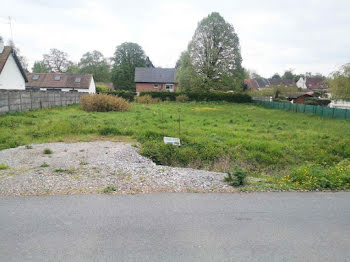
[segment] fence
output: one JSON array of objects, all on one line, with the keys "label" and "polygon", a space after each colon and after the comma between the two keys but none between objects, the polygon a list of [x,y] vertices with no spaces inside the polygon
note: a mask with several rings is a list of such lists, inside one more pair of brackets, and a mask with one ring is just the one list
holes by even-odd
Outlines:
[{"label": "fence", "polygon": [[286,110],[301,113],[309,113],[318,115],[330,118],[350,120],[350,110],[346,109],[332,108],[321,106],[317,106],[301,104],[295,104],[283,102],[271,102],[267,101],[253,100],[253,102],[257,104],[265,107]]},{"label": "fence", "polygon": [[12,112],[25,111],[33,109],[48,108],[59,106],[64,106],[79,103],[80,97],[87,93],[72,92],[54,91],[30,91],[22,90],[18,91],[8,90],[0,90],[0,114],[5,113]]}]

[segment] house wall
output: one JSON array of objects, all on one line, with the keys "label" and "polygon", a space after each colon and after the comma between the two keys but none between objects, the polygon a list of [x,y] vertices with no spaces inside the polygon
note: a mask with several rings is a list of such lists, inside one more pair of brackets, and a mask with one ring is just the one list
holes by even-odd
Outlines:
[{"label": "house wall", "polygon": [[91,77],[91,81],[88,92],[91,94],[95,94],[96,92],[96,88],[95,83],[93,77]]},{"label": "house wall", "polygon": [[305,98],[306,97],[302,96],[300,97],[299,97],[295,99],[293,99],[293,103],[296,104],[305,104]]},{"label": "house wall", "polygon": [[10,54],[7,60],[1,73],[0,74],[0,89],[17,90],[25,90],[25,81],[12,55],[13,54]]},{"label": "house wall", "polygon": [[[136,83],[136,91],[137,93],[142,92],[162,91],[166,91],[166,84],[162,83],[160,83],[158,84],[158,88],[154,88],[154,84],[157,84],[155,83]],[[178,84],[173,84],[174,86],[174,93],[177,89]]]}]

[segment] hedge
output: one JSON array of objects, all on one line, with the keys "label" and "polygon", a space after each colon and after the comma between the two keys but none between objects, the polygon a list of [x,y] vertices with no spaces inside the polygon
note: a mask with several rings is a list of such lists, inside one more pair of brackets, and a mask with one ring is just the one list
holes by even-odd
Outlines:
[{"label": "hedge", "polygon": [[163,101],[167,100],[172,101],[176,101],[176,97],[182,95],[186,95],[189,99],[191,101],[222,101],[238,103],[250,103],[252,100],[251,96],[247,94],[239,93],[229,93],[216,91],[212,91],[210,92],[142,92],[141,91],[140,96],[146,95],[150,95],[154,98],[158,98],[162,100]]},{"label": "hedge", "polygon": [[136,96],[136,92],[128,91],[108,91],[110,92],[106,92],[106,94],[117,95],[115,96],[121,97],[129,101],[133,101],[134,100],[134,96]]}]

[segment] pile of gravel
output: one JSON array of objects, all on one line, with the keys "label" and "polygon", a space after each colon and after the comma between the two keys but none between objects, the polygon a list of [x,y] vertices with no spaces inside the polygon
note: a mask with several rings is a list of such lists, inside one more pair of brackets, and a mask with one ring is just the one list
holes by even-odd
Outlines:
[{"label": "pile of gravel", "polygon": [[[235,190],[223,182],[224,173],[211,172],[186,168],[179,168],[155,165],[151,160],[138,154],[137,149],[129,144],[103,141],[95,142],[67,143],[51,143],[35,145],[28,147],[23,146],[0,151],[0,162],[9,165],[8,169],[0,170],[0,196],[60,194],[74,194],[97,193],[109,186],[114,189],[116,193],[138,193],[161,192],[231,192]],[[44,154],[44,149],[50,149],[52,154]]]}]

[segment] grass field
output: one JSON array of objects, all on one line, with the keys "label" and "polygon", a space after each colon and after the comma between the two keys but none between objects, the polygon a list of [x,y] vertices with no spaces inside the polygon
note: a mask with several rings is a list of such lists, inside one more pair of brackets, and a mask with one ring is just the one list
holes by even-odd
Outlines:
[{"label": "grass field", "polygon": [[[190,167],[221,171],[227,171],[238,165],[250,173],[249,184],[241,190],[270,189],[350,189],[350,121],[322,118],[318,116],[267,109],[249,104],[179,103],[167,103],[144,105],[134,103],[130,112],[88,113],[80,110],[79,106],[62,107],[0,116],[0,150],[26,144],[59,141],[86,141],[108,137],[108,139],[140,142],[140,152],[159,164]],[[179,137],[179,114],[181,119],[181,131],[180,135],[182,144],[179,148],[161,143],[163,135]]]}]

